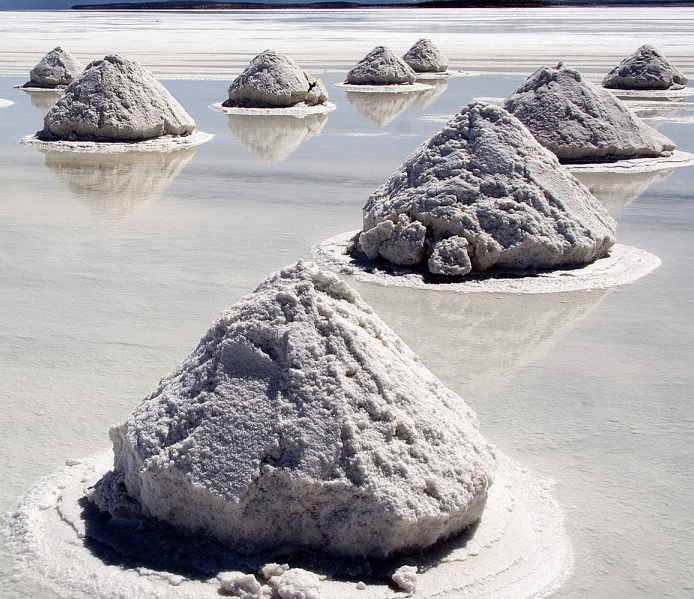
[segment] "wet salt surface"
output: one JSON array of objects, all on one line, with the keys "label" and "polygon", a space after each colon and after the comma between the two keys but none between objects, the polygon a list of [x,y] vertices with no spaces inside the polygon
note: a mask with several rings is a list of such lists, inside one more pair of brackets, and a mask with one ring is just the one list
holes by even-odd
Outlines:
[{"label": "wet salt surface", "polygon": [[[459,30],[472,31],[480,49],[471,61],[499,72],[516,69],[524,75],[448,79],[448,88],[426,108],[410,103],[378,128],[336,88],[330,94],[337,107],[318,134],[306,137],[284,159],[266,164],[237,138],[226,116],[206,108],[224,94],[237,58],[220,53],[182,55],[168,40],[151,51],[144,40],[157,17],[169,28],[184,21],[184,15],[94,15],[99,26],[83,28],[86,15],[54,14],[22,27],[3,15],[0,55],[1,72],[17,75],[0,79],[0,95],[16,103],[0,112],[0,168],[3,184],[0,194],[0,407],[0,513],[39,479],[61,467],[67,457],[82,458],[108,448],[107,432],[194,346],[211,321],[270,272],[309,254],[312,243],[361,226],[361,205],[414,148],[474,96],[505,97],[546,55],[565,53],[596,70],[633,51],[635,38],[646,35],[689,75],[694,71],[688,40],[692,32],[692,11],[658,9],[656,14],[635,10],[610,20],[603,11],[554,11],[556,16],[526,11],[506,22],[499,13],[476,11]],[[625,186],[616,174],[591,174],[589,186],[617,203],[618,241],[661,257],[663,266],[636,283],[615,289],[542,295],[450,294],[358,284],[361,295],[447,385],[461,394],[479,415],[483,435],[538,476],[557,481],[554,494],[564,508],[568,533],[575,551],[574,574],[554,596],[563,598],[690,597],[694,586],[694,525],[692,365],[694,222],[692,188],[694,168],[686,166],[658,176],[638,175]],[[64,40],[80,42],[88,58],[110,52],[119,37],[162,73],[207,63],[220,72],[219,81],[164,82],[203,130],[216,136],[179,159],[70,162],[17,144],[18,139],[40,128],[44,107],[29,94],[12,90],[47,49]],[[0,556],[0,598],[58,597],[19,574],[4,551]],[[694,152],[692,123],[663,121],[657,127],[684,151]],[[359,44],[342,39],[342,24],[310,16],[304,28],[351,48]],[[406,46],[427,27],[397,21],[382,34]],[[184,29],[195,49],[216,25],[201,24]],[[248,13],[240,37],[255,36],[263,23]],[[280,24],[269,22],[264,37],[288,38]],[[374,43],[370,40],[344,59],[345,70]],[[374,36],[376,16],[359,25]],[[344,72],[323,76],[327,84],[344,80]],[[88,46],[87,32],[93,33],[103,47]],[[553,29],[562,34],[547,41],[540,34]],[[238,61],[238,71],[254,54],[255,48]],[[490,43],[481,38],[497,28]],[[488,54],[488,44],[504,42]]]}]

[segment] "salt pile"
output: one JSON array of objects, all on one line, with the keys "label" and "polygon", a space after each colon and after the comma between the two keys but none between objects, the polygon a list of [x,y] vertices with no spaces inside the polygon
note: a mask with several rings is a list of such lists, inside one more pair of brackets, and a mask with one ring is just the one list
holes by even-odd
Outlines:
[{"label": "salt pile", "polygon": [[186,137],[195,132],[195,122],[155,77],[139,63],[119,55],[107,55],[104,59],[93,61],[84,70],[66,89],[63,97],[58,100],[44,118],[44,129],[38,138],[49,141],[59,140],[113,142],[146,140],[166,136]]},{"label": "salt pile", "polygon": [[627,57],[604,77],[602,84],[605,88],[618,89],[641,90],[657,90],[682,89],[689,80],[654,47],[650,45],[643,45],[635,52]]},{"label": "salt pile", "polygon": [[149,515],[186,530],[201,532],[241,549],[258,550],[300,546],[335,555],[384,557],[393,553],[427,547],[438,540],[459,533],[480,518],[497,464],[494,452],[479,433],[476,417],[459,396],[446,388],[360,297],[334,274],[320,271],[313,263],[297,262],[268,278],[215,322],[196,348],[125,421],[111,429],[115,468],[97,484],[93,497],[100,509],[119,519]]},{"label": "salt pile", "polygon": [[222,105],[226,107],[247,107],[251,108],[282,107],[290,107],[299,104],[310,106],[325,104],[328,99],[328,93],[321,80],[313,77],[302,70],[297,63],[283,54],[270,50],[266,50],[254,58],[249,65],[232,83],[228,90],[228,98]]},{"label": "salt pile", "polygon": [[347,75],[346,83],[354,85],[383,85],[410,84],[416,82],[417,76],[413,69],[404,61],[395,55],[391,50],[384,46],[377,46],[351,69]]},{"label": "salt pile", "polygon": [[64,50],[60,47],[56,47],[42,58],[39,62],[30,72],[30,81],[23,86],[27,88],[54,88],[68,85],[84,70],[84,65],[68,52]]},{"label": "salt pile", "polygon": [[402,58],[415,72],[420,73],[434,72],[441,73],[445,72],[448,67],[448,60],[430,39],[425,38],[421,38],[410,48]]},{"label": "salt pile", "polygon": [[544,67],[537,70],[503,102],[503,107],[519,119],[542,145],[554,152],[562,162],[601,161],[629,158],[670,156],[675,147],[674,142],[642,122],[628,107],[609,92],[594,85],[582,77],[580,73],[559,63],[558,67]]},{"label": "salt pile", "polygon": [[586,264],[606,255],[614,243],[616,224],[596,199],[538,143],[519,121],[500,107],[472,101],[439,132],[415,150],[385,184],[369,197],[364,207],[363,228],[351,248],[362,252],[371,260],[379,258],[398,265],[420,265],[436,275],[461,276],[494,268],[517,270],[553,269],[563,265]]}]

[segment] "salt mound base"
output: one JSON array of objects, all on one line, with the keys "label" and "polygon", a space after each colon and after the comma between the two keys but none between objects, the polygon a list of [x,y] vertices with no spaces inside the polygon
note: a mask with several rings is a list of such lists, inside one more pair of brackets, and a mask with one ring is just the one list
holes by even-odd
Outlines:
[{"label": "salt mound base", "polygon": [[12,101],[0,98],[0,108],[7,107],[15,103]]},{"label": "salt mound base", "polygon": [[155,77],[139,63],[119,55],[108,55],[104,59],[93,61],[84,70],[66,89],[63,95],[44,117],[44,129],[37,136],[47,141],[64,140],[70,141],[127,142],[146,140],[170,135],[180,137],[190,136],[195,130],[195,122]]},{"label": "salt mound base", "polygon": [[30,81],[23,86],[26,88],[46,88],[50,89],[62,86],[67,86],[83,71],[84,65],[68,52],[67,52],[60,47],[56,47],[42,58],[40,62],[30,71]]},{"label": "salt mound base", "polygon": [[351,69],[347,74],[346,83],[353,85],[383,85],[410,84],[416,82],[417,76],[413,69],[403,60],[396,56],[391,50],[384,46],[377,46]]},{"label": "salt mound base", "polygon": [[111,429],[115,468],[96,485],[93,501],[117,520],[151,516],[185,530],[203,533],[238,548],[255,551],[288,548],[307,548],[338,556],[383,558],[393,553],[424,548],[464,530],[480,518],[496,467],[495,453],[479,433],[476,417],[459,396],[446,388],[390,328],[381,321],[355,291],[333,274],[322,271],[312,263],[299,262],[271,276],[214,323],[196,348],[125,421]]},{"label": "salt mound base", "polygon": [[364,207],[363,230],[354,240],[352,249],[363,253],[369,260],[382,259],[394,264],[407,266],[422,265],[432,274],[458,277],[494,268],[518,271],[556,268],[560,266],[586,264],[607,254],[614,243],[616,224],[598,201],[535,140],[521,122],[499,107],[472,101],[439,132],[415,150],[385,184],[369,197]]},{"label": "salt mound base", "polygon": [[448,61],[430,39],[425,38],[421,38],[408,50],[402,58],[416,73],[425,72],[433,72],[442,73],[446,71],[448,67]]},{"label": "salt mound base", "polygon": [[654,47],[649,45],[643,45],[635,52],[626,58],[605,76],[602,83],[604,87],[614,89],[647,90],[658,90],[681,89],[689,80]]},{"label": "salt mound base", "polygon": [[254,58],[249,65],[232,83],[228,90],[228,99],[221,105],[225,107],[269,108],[276,107],[284,108],[297,105],[314,106],[324,104],[328,101],[328,93],[321,80],[313,77],[302,70],[297,63],[283,54],[270,50],[266,50]]},{"label": "salt mound base", "polygon": [[609,92],[594,85],[582,77],[579,72],[560,63],[557,67],[544,67],[537,70],[503,102],[503,107],[519,119],[530,131],[541,144],[556,154],[562,162],[596,162],[628,158],[669,156],[675,148],[675,143],[641,121],[628,107]]}]

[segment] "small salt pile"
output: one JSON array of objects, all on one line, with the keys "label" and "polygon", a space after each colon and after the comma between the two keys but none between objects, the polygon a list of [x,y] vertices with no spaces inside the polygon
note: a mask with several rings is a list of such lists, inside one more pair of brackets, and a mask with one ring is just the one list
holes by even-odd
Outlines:
[{"label": "small salt pile", "polygon": [[422,38],[415,43],[406,53],[402,58],[415,72],[420,73],[434,72],[438,73],[442,73],[446,71],[448,67],[448,60],[430,39],[426,38]]},{"label": "small salt pile", "polygon": [[[93,497],[97,505],[117,519],[152,516],[183,529],[207,534],[242,551],[301,547],[341,556],[384,558],[392,553],[423,548],[460,532],[480,518],[496,468],[496,455],[479,432],[475,415],[459,396],[445,387],[346,282],[308,262],[300,262],[275,273],[222,315],[191,353],[125,421],[111,429],[115,467],[95,487]],[[225,588],[256,589],[252,580],[235,574],[226,578]],[[296,572],[284,582],[292,584],[307,577]]]},{"label": "small salt pile", "polygon": [[616,224],[590,192],[558,163],[557,158],[538,143],[520,121],[498,106],[472,101],[439,132],[415,150],[385,184],[370,196],[364,207],[363,228],[350,249],[360,251],[372,260],[379,258],[398,265],[420,266],[437,275],[461,276],[498,267],[513,270],[553,269],[565,265],[582,265],[606,255],[614,242]]},{"label": "small salt pile", "polygon": [[653,90],[682,89],[689,80],[654,47],[650,45],[643,45],[636,52],[622,60],[620,64],[610,71],[604,78],[602,82],[603,87],[612,89]]},{"label": "small salt pile", "polygon": [[616,98],[609,92],[590,83],[577,71],[559,63],[557,67],[544,67],[537,70],[520,86],[505,99],[503,107],[520,120],[541,144],[553,152],[564,162],[593,162],[628,158],[669,156],[675,148],[675,143],[641,121],[624,102]]},{"label": "small salt pile", "polygon": [[383,85],[410,84],[416,82],[417,76],[413,69],[404,61],[398,57],[389,49],[383,46],[377,46],[351,69],[348,73],[346,83],[356,85]]},{"label": "small salt pile", "polygon": [[56,47],[42,58],[39,62],[30,72],[30,81],[23,86],[27,88],[54,88],[68,85],[84,70],[84,65],[68,52],[64,50],[60,47]]},{"label": "small salt pile", "polygon": [[222,105],[226,107],[270,108],[289,107],[297,105],[314,106],[327,103],[328,97],[327,90],[321,81],[304,72],[297,63],[285,55],[271,50],[266,50],[252,59],[248,66],[232,83],[228,90],[228,98]]},{"label": "small salt pile", "polygon": [[44,118],[44,130],[38,135],[43,140],[94,141],[140,141],[169,135],[186,137],[195,131],[195,122],[155,77],[139,63],[120,55],[108,55],[102,59],[91,62],[79,76],[68,85],[63,96],[58,100]]}]

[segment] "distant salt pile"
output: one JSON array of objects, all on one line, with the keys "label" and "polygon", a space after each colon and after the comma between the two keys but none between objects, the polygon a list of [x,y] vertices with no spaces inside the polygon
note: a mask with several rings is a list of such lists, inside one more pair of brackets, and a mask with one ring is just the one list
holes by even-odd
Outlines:
[{"label": "distant salt pile", "polygon": [[348,73],[346,83],[356,85],[381,85],[410,84],[416,82],[417,76],[413,69],[403,60],[398,57],[389,49],[383,46],[377,46],[351,69]]},{"label": "distant salt pile", "polygon": [[684,75],[661,54],[655,47],[648,45],[643,45],[635,52],[626,58],[605,76],[602,83],[604,87],[614,89],[647,90],[657,90],[682,89],[688,80]]},{"label": "distant salt pile", "polygon": [[222,105],[226,107],[247,107],[252,108],[289,107],[301,104],[312,106],[327,103],[328,93],[321,80],[313,77],[302,70],[297,63],[285,55],[271,50],[266,50],[254,58],[249,65],[232,83],[228,90],[228,98]]},{"label": "distant salt pile", "polygon": [[359,250],[372,260],[380,258],[394,264],[408,266],[420,265],[437,275],[462,276],[496,267],[511,270],[550,269],[565,265],[582,265],[606,255],[614,242],[616,224],[590,192],[557,162],[557,158],[542,147],[519,121],[499,106],[472,101],[439,132],[416,149],[383,186],[370,196],[364,208],[363,227],[351,250]]},{"label": "distant salt pile", "polygon": [[272,275],[215,322],[196,348],[125,421],[110,430],[115,455],[114,469],[97,484],[93,497],[99,508],[119,518],[152,516],[187,530],[202,532],[242,549],[310,548],[341,556],[386,556],[394,552],[422,548],[465,529],[480,518],[496,467],[496,456],[479,432],[476,417],[459,396],[445,387],[346,282],[310,263],[300,262]]},{"label": "distant salt pile", "polygon": [[139,141],[165,136],[187,136],[195,131],[195,122],[155,77],[139,63],[119,55],[108,55],[104,59],[93,61],[66,89],[63,97],[58,100],[44,118],[44,129],[38,136],[45,140],[96,141]]},{"label": "distant salt pile", "polygon": [[40,62],[30,71],[30,81],[24,85],[24,87],[47,88],[54,88],[68,85],[84,70],[84,65],[68,52],[64,50],[60,47],[56,47],[42,58]]},{"label": "distant salt pile", "polygon": [[675,143],[641,121],[628,107],[609,92],[594,85],[582,77],[580,73],[559,63],[558,67],[544,67],[537,70],[519,87],[504,100],[503,107],[519,119],[542,145],[554,152],[562,162],[596,161],[613,160],[624,158],[669,156],[675,148]]},{"label": "distant salt pile", "polygon": [[448,67],[448,61],[430,39],[422,38],[415,43],[406,53],[402,58],[415,72],[435,72],[442,73],[446,71]]}]

